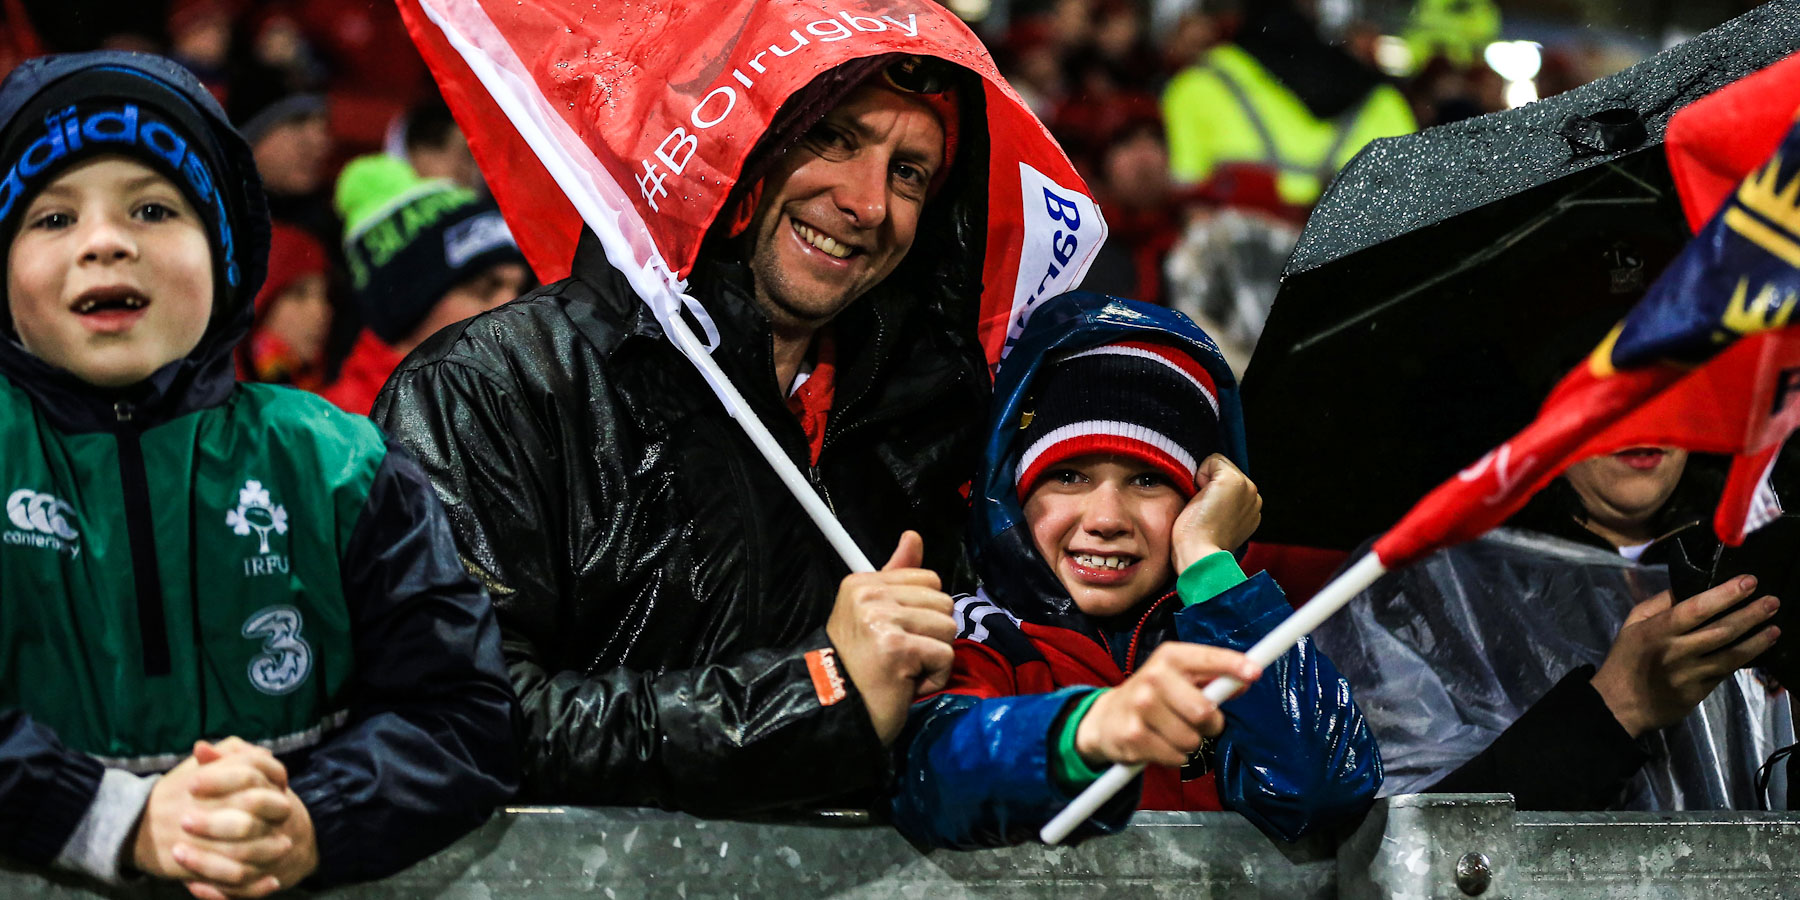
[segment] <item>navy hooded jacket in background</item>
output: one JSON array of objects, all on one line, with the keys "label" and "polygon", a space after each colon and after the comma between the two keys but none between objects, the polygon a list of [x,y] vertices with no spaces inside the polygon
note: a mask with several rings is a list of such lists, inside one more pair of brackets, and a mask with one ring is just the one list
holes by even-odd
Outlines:
[{"label": "navy hooded jacket in background", "polygon": [[[1023,431],[1013,425],[1032,399],[1033,380],[1046,363],[1071,351],[1127,339],[1151,339],[1182,346],[1208,369],[1219,389],[1221,450],[1237,467],[1247,469],[1241,409],[1233,376],[1210,338],[1179,312],[1077,291],[1055,298],[1037,311],[1000,368],[969,543],[983,589],[957,602],[956,669],[947,691],[916,703],[901,743],[905,768],[892,807],[895,824],[914,841],[967,849],[1028,840],[1074,797],[1051,778],[1049,761],[1063,712],[1095,686],[1119,685],[1165,639],[1245,650],[1292,612],[1280,589],[1265,572],[1184,610],[1172,590],[1133,612],[1129,639],[1115,631],[1110,643],[1100,624],[1081,612],[1036,549],[1013,484]],[[1117,831],[1135,808],[1237,810],[1270,835],[1287,840],[1365,812],[1382,780],[1379,752],[1343,677],[1303,638],[1240,697],[1223,705],[1228,725],[1217,741],[1214,771],[1154,767],[1076,832],[1077,837]]]}]

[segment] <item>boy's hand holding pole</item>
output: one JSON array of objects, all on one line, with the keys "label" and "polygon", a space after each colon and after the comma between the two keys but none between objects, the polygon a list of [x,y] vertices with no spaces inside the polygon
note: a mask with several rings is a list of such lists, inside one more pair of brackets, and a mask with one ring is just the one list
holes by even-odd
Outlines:
[{"label": "boy's hand holding pole", "polygon": [[202,900],[222,900],[229,897],[260,897],[299,883],[318,866],[316,838],[305,806],[288,787],[285,767],[267,750],[234,737],[217,743],[196,742],[194,754],[158,781],[142,815],[134,845],[135,866],[153,876],[184,881],[191,894]]},{"label": "boy's hand holding pole", "polygon": [[1076,733],[1076,751],[1091,765],[1117,764],[1182,766],[1203,743],[1203,738],[1217,737],[1225,723],[1217,704],[1205,696],[1201,686],[1221,678],[1232,678],[1243,684],[1254,680],[1261,672],[1243,654],[1222,648],[1171,641],[1158,647],[1146,663],[1120,686],[1103,692],[1083,717]]}]

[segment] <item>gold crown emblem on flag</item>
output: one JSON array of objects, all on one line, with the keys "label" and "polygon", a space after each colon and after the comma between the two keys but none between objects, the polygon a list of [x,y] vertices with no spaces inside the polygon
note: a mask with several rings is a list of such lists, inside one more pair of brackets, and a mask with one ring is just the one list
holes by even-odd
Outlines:
[{"label": "gold crown emblem on flag", "polygon": [[1785,184],[1780,183],[1781,156],[1778,152],[1768,160],[1765,165],[1744,180],[1736,193],[1737,204],[1726,211],[1725,220],[1728,227],[1789,264],[1800,268],[1800,174],[1788,179]]}]

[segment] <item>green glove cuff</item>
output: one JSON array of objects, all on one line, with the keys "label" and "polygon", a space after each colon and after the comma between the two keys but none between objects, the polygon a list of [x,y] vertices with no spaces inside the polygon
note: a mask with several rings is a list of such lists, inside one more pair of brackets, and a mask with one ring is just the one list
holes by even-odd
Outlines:
[{"label": "green glove cuff", "polygon": [[1184,607],[1211,599],[1245,581],[1246,577],[1231,554],[1222,550],[1210,554],[1195,562],[1180,574],[1177,583],[1177,592]]},{"label": "green glove cuff", "polygon": [[1076,749],[1076,738],[1079,727],[1084,716],[1106,689],[1095,689],[1078,700],[1063,719],[1062,731],[1056,736],[1050,760],[1051,775],[1054,782],[1071,793],[1077,792],[1098,779],[1102,772],[1089,766]]}]

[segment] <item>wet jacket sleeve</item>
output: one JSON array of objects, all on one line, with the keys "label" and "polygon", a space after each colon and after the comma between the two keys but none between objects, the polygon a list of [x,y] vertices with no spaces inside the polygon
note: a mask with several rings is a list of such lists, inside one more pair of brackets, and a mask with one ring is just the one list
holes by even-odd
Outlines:
[{"label": "wet jacket sleeve", "polygon": [[348,695],[349,724],[303,758],[290,763],[291,786],[308,808],[317,837],[321,865],[313,881],[328,884],[380,877],[419,861],[478,825],[518,788],[517,713],[502,657],[499,630],[486,594],[459,562],[449,526],[425,476],[404,451],[390,443],[341,561],[345,594],[352,613],[355,667]]},{"label": "wet jacket sleeve", "polygon": [[[1050,770],[1051,743],[1068,711],[1095,689],[1071,686],[1051,693],[983,698],[946,692],[915,704],[900,745],[905,748],[902,774],[891,807],[894,823],[912,842],[928,846],[967,849],[1035,841],[1038,830],[1076,796],[1053,781]],[[1138,803],[1142,781],[1137,779],[1072,834],[1071,841],[1122,830]]]},{"label": "wet jacket sleeve", "polygon": [[1586,665],[1575,668],[1506,729],[1489,746],[1426,790],[1436,793],[1501,792],[1513,794],[1518,810],[1603,810],[1621,801],[1628,782],[1650,757],[1628,734],[1590,683],[1596,668]]},{"label": "wet jacket sleeve", "polygon": [[[1360,816],[1370,806],[1383,779],[1379,750],[1346,681],[1307,637],[1266,669],[1244,694],[1222,706],[1228,724],[1217,742],[1217,783],[1222,805],[1245,816],[1266,833],[1287,840]],[[1278,587],[1265,571],[1209,600],[1183,609],[1175,618],[1178,637],[1183,641],[1245,651],[1293,611]]]},{"label": "wet jacket sleeve", "polygon": [[[445,363],[398,372],[378,401],[374,416],[414,452],[447,503],[464,562],[486,583],[500,612],[508,671],[524,712],[524,795],[553,802],[664,807],[711,815],[737,814],[823,802],[887,787],[888,759],[853,683],[844,676],[842,700],[823,704],[806,655],[832,647],[821,626],[793,646],[752,650],[685,669],[641,670],[618,666],[583,672],[553,664],[538,643],[549,633],[544,627],[520,628],[520,622],[552,622],[566,602],[605,603],[608,597],[574,596],[571,557],[591,552],[605,537],[583,532],[563,518],[567,499],[560,455],[577,452],[484,374],[462,365]],[[582,502],[604,509],[611,503],[605,483],[584,486]]]}]

